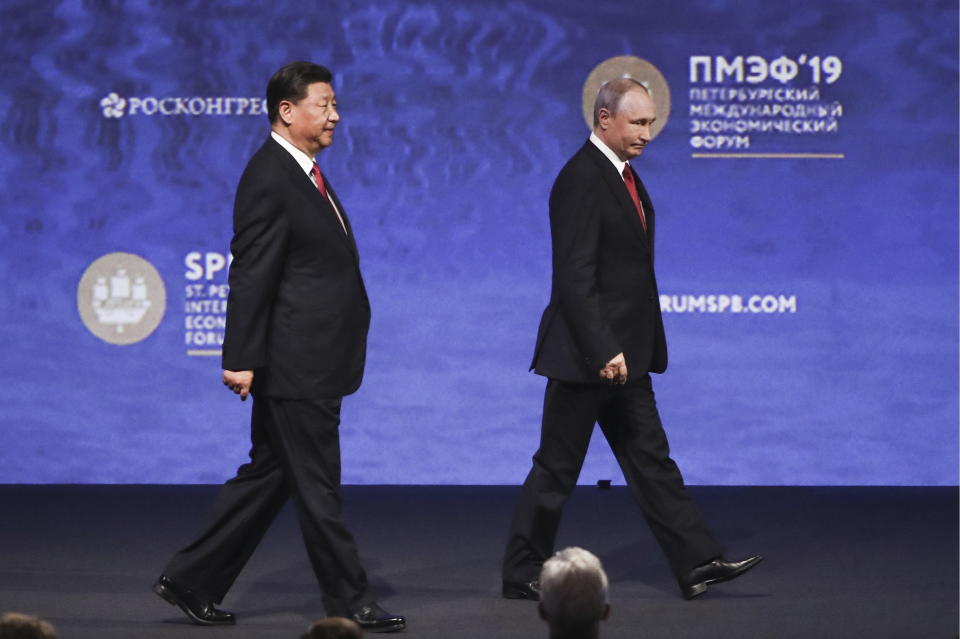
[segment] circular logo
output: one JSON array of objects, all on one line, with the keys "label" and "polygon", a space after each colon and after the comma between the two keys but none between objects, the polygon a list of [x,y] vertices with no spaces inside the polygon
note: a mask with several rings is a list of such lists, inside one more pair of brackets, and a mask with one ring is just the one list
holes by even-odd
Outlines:
[{"label": "circular logo", "polygon": [[104,117],[118,119],[123,117],[127,101],[115,92],[111,92],[105,98],[101,99],[100,104]]},{"label": "circular logo", "polygon": [[137,255],[121,252],[115,252],[103,256],[93,262],[84,272],[79,282],[77,296],[78,312],[85,325],[95,336],[111,344],[124,345],[136,343],[148,337],[158,326],[164,314],[166,302],[166,292],[162,278],[152,264]]},{"label": "circular logo", "polygon": [[654,65],[643,59],[632,56],[618,56],[607,59],[592,70],[584,84],[582,100],[583,114],[589,128],[593,130],[593,110],[598,91],[603,83],[619,77],[629,77],[639,82],[648,90],[655,104],[657,117],[651,129],[651,135],[654,139],[664,127],[670,115],[671,103],[669,88],[664,77]]}]

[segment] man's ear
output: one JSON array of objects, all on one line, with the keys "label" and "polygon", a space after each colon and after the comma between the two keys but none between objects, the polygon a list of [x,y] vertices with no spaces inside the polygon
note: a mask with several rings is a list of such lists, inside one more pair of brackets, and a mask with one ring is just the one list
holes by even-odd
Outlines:
[{"label": "man's ear", "polygon": [[278,113],[283,124],[290,125],[292,122],[292,108],[293,104],[289,101],[283,99],[278,106]]},{"label": "man's ear", "polygon": [[609,126],[609,120],[611,116],[610,111],[606,108],[600,108],[597,114],[598,127],[604,130]]},{"label": "man's ear", "polygon": [[609,617],[610,611],[610,606],[609,604],[605,604],[604,609],[600,617],[601,620],[605,620]]}]

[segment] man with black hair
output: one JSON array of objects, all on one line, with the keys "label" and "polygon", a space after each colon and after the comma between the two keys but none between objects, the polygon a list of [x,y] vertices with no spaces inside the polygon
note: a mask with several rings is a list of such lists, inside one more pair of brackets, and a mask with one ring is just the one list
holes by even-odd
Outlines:
[{"label": "man with black hair", "polygon": [[223,356],[223,383],[243,400],[253,395],[250,460],[223,487],[215,503],[212,523],[196,540],[172,557],[153,590],[199,625],[234,624],[234,614],[216,609],[285,501],[294,498],[309,559],[320,585],[327,615],[349,617],[367,631],[384,632],[404,629],[405,618],[385,612],[371,596],[353,537],[341,517],[339,426],[342,397],[357,391],[363,375],[370,308],[359,266],[357,247],[344,207],[316,164],[315,155],[332,144],[339,118],[330,70],[310,62],[292,62],[275,73],[267,85],[267,107],[272,133],[249,162],[239,182],[235,199],[229,295]]}]

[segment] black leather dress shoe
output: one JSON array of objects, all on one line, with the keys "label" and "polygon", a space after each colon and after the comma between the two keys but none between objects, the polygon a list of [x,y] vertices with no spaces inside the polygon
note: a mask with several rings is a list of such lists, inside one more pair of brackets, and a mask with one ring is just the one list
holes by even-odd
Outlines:
[{"label": "black leather dress shoe", "polygon": [[174,583],[165,576],[161,576],[153,587],[154,592],[172,605],[178,606],[194,623],[202,625],[230,625],[235,624],[235,617],[232,613],[220,610],[214,607],[213,603],[204,600],[195,593]]},{"label": "black leather dress shoe", "polygon": [[510,599],[523,599],[539,601],[540,597],[540,585],[539,580],[533,580],[529,582],[516,582],[504,581],[502,585],[502,597]]},{"label": "black leather dress shoe", "polygon": [[373,602],[364,606],[348,617],[354,621],[365,631],[370,632],[392,632],[404,630],[406,628],[405,617],[389,613],[383,610],[377,603]]},{"label": "black leather dress shoe", "polygon": [[720,558],[701,565],[690,571],[680,582],[680,586],[685,599],[691,599],[705,592],[709,584],[731,580],[741,575],[761,562],[763,558],[761,555],[755,555],[741,561],[728,562]]}]

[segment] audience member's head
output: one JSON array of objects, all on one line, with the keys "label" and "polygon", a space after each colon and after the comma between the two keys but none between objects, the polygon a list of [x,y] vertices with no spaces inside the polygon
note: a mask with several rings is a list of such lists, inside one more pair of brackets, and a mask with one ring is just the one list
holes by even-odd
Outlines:
[{"label": "audience member's head", "polygon": [[342,617],[328,617],[315,622],[302,637],[301,639],[361,639],[363,634],[361,627],[352,620]]},{"label": "audience member's head", "polygon": [[56,634],[53,625],[34,616],[13,612],[0,614],[0,639],[56,639]]},{"label": "audience member's head", "polygon": [[590,639],[598,636],[600,621],[607,618],[609,611],[607,600],[608,580],[599,559],[590,552],[578,547],[571,547],[558,552],[544,563],[540,576],[540,615],[549,625],[551,639]]}]

